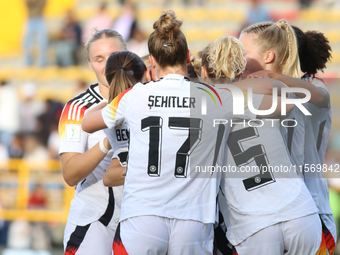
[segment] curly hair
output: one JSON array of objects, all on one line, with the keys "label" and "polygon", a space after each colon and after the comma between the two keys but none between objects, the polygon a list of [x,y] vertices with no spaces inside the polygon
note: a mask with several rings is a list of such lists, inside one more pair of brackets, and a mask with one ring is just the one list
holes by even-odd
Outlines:
[{"label": "curly hair", "polygon": [[298,43],[298,52],[300,60],[301,70],[309,75],[314,76],[318,70],[322,71],[326,68],[326,64],[332,58],[331,53],[332,50],[328,40],[323,33],[316,31],[310,31],[304,32],[300,29],[295,26],[292,26],[296,35]]},{"label": "curly hair", "polygon": [[201,65],[205,67],[210,78],[228,78],[233,79],[237,77],[246,67],[246,61],[243,55],[243,47],[239,40],[231,36],[222,36],[209,45],[200,53],[201,57]]}]

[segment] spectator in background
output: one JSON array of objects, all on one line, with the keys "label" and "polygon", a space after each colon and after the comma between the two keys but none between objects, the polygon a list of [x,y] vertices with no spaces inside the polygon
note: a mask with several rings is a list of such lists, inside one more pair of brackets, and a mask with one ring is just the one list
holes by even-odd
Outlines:
[{"label": "spectator in background", "polygon": [[33,209],[45,209],[47,205],[47,202],[46,191],[42,185],[40,184],[36,184],[31,193],[28,204],[28,208]]},{"label": "spectator in background", "polygon": [[66,13],[66,21],[61,30],[59,36],[59,40],[55,44],[55,52],[56,56],[57,64],[62,67],[71,66],[79,64],[78,50],[80,49],[82,44],[81,39],[82,33],[80,25],[76,21],[73,13],[71,10]]},{"label": "spectator in background", "polygon": [[50,127],[50,132],[47,143],[47,148],[51,159],[60,159],[59,152],[59,138],[58,125],[57,123],[53,123]]},{"label": "spectator in background", "polygon": [[112,28],[113,24],[113,20],[111,16],[107,14],[106,9],[107,11],[107,3],[103,2],[102,2],[99,7],[98,13],[93,17],[86,22],[83,32],[83,42],[87,42],[90,38],[94,30],[94,29],[99,30]]},{"label": "spectator in background", "polygon": [[43,10],[45,6],[46,0],[26,0],[26,4],[28,9],[28,19],[26,23],[26,31],[24,41],[24,43],[26,62],[27,65],[32,65],[33,61],[32,54],[33,46],[35,42],[38,47],[39,51],[39,65],[43,66],[47,65],[47,59],[46,54],[48,43],[48,37],[43,16]]},{"label": "spectator in background", "polygon": [[132,34],[131,38],[128,42],[127,44],[128,50],[135,53],[139,56],[141,57],[145,55],[149,54],[147,42],[147,38],[146,37],[139,27],[137,25],[132,27]]},{"label": "spectator in background", "polygon": [[0,79],[0,117],[1,115],[0,122],[0,143],[4,144],[4,145],[9,152],[9,149],[12,138],[17,131],[19,131],[20,126],[19,113],[19,100],[16,89],[5,81]]},{"label": "spectator in background", "polygon": [[[196,5],[203,6],[204,2],[203,4],[203,0],[195,0],[195,2],[194,2]],[[193,2],[191,2],[188,0],[183,0],[183,4],[187,6],[188,6]]]},{"label": "spectator in background", "polygon": [[[0,163],[3,161],[8,159],[9,157],[8,151],[6,147],[0,142]],[[1,225],[1,221],[0,223]]]},{"label": "spectator in background", "polygon": [[49,159],[49,155],[46,148],[43,146],[37,136],[38,135],[27,135],[24,140],[24,154],[23,159],[27,160],[44,161]]},{"label": "spectator in background", "polygon": [[312,0],[299,0],[300,5],[300,9],[308,9],[310,6],[312,2]]},{"label": "spectator in background", "polygon": [[246,24],[245,22],[244,27],[248,26],[255,23],[267,21],[270,21],[271,19],[270,15],[266,7],[262,2],[261,4],[261,0],[252,0],[250,1],[251,5],[249,11],[248,9]]},{"label": "spectator in background", "polygon": [[9,226],[8,233],[7,244],[8,248],[19,249],[29,249],[31,244],[31,236],[30,238],[31,232],[31,227],[28,221],[20,218],[11,222]]},{"label": "spectator in background", "polygon": [[124,41],[128,41],[131,38],[132,34],[133,26],[136,26],[136,13],[135,6],[131,3],[127,1],[124,1],[123,7],[122,14],[116,21],[113,27],[113,30],[115,30],[120,34],[121,34],[124,40]]},{"label": "spectator in background", "polygon": [[44,104],[42,101],[38,100],[35,98],[36,92],[36,85],[33,83],[29,82],[24,84],[21,90],[22,91],[23,99],[20,104],[20,111],[19,109],[20,115],[20,125],[21,129],[20,131],[24,134],[30,134],[36,131],[37,125],[37,117],[42,113],[44,108]]},{"label": "spectator in background", "polygon": [[49,135],[50,137],[51,128],[53,125],[57,125],[59,119],[63,108],[63,106],[61,103],[50,100],[46,100],[45,103],[44,112],[40,115],[38,116],[37,121],[37,127],[35,131],[39,136],[43,145],[46,147],[48,143]]},{"label": "spectator in background", "polygon": [[[31,227],[31,247],[35,250],[46,250],[50,248],[51,244],[51,235],[50,230],[46,222],[32,222],[30,223]],[[47,207],[47,199],[46,190],[43,185],[39,184],[36,184],[31,193],[28,204],[28,208],[31,209],[46,209]]]},{"label": "spectator in background", "polygon": [[16,133],[13,138],[10,146],[9,155],[10,158],[22,158],[23,156],[24,151],[23,146],[24,142],[24,138],[23,134],[19,133]]},{"label": "spectator in background", "polygon": [[[7,243],[8,230],[9,226],[9,221],[3,220],[1,217],[0,219],[0,247],[3,246],[5,246]],[[0,196],[0,211],[5,207],[2,201]]]}]

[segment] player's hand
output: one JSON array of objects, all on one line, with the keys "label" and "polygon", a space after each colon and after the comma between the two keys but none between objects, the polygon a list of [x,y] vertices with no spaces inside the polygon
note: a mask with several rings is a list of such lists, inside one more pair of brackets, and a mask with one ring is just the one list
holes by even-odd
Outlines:
[{"label": "player's hand", "polygon": [[122,176],[126,176],[126,168],[121,174]]},{"label": "player's hand", "polygon": [[248,76],[250,73],[247,69],[243,71],[240,75],[241,78],[244,79],[248,78]]},{"label": "player's hand", "polygon": [[107,137],[105,137],[103,142],[106,149],[107,148],[109,150],[113,149],[112,148],[112,147]]}]

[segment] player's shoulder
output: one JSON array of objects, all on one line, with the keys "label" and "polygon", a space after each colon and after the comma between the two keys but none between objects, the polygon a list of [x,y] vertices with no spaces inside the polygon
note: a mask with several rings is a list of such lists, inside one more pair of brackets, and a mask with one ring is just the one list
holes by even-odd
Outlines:
[{"label": "player's shoulder", "polygon": [[80,104],[86,102],[90,103],[91,104],[95,104],[100,102],[105,99],[100,95],[99,90],[98,84],[92,84],[87,90],[81,93],[68,101],[65,106],[76,103]]},{"label": "player's shoulder", "polygon": [[301,79],[309,82],[318,87],[323,87],[327,88],[328,86],[325,80],[321,78],[317,77],[313,76],[315,77],[310,76],[307,74],[306,74],[302,76]]},{"label": "player's shoulder", "polygon": [[135,85],[135,86],[138,85],[140,87],[150,86],[161,83],[164,79],[165,78],[161,78],[157,80],[153,80],[146,82],[140,82]]},{"label": "player's shoulder", "polygon": [[141,86],[150,86],[157,85],[161,84],[166,83],[169,81],[179,81],[183,83],[190,83],[190,79],[184,76],[177,74],[169,74],[165,76],[160,78],[157,80],[153,80],[146,82],[142,83],[141,81],[139,84]]},{"label": "player's shoulder", "polygon": [[86,110],[90,108],[90,107],[99,103],[103,101],[105,99],[100,95],[99,91],[98,84],[92,84],[87,90],[68,101],[65,105],[63,111],[61,118],[65,118],[71,120],[77,120],[77,121],[81,120],[84,115]]},{"label": "player's shoulder", "polygon": [[154,85],[158,85],[161,83],[162,79],[162,78],[156,81],[150,80],[152,81],[144,82],[140,82],[136,83],[136,84],[125,91],[121,93],[121,97],[128,95],[141,95],[147,91],[150,91]]}]

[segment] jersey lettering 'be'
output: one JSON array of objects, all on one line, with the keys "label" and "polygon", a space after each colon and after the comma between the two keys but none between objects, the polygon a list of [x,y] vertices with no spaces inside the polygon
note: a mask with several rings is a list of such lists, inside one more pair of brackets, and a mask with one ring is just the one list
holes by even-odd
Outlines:
[{"label": "jersey lettering 'be'", "polygon": [[117,141],[128,141],[129,137],[129,133],[128,129],[116,129],[116,133]]}]

